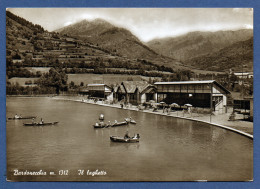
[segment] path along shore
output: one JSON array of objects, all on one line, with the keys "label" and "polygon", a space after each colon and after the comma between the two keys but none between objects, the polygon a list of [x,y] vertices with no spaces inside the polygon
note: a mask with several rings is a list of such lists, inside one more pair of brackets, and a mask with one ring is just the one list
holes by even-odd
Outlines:
[{"label": "path along shore", "polygon": [[[169,113],[164,113],[163,110],[158,110],[155,112],[152,111],[152,109],[138,110],[140,109],[136,106],[132,105],[128,106],[124,106],[124,110],[125,109],[136,111],[140,111],[142,112],[173,117],[201,122],[207,123],[216,126],[233,131],[253,139],[253,122],[243,120],[243,115],[239,114],[236,114],[236,118],[235,121],[228,121],[230,115],[233,109],[229,109],[228,113],[217,115],[202,114],[196,113],[189,113],[182,111],[172,111]],[[94,102],[94,101],[90,99],[86,99],[78,96],[54,96],[53,99],[74,101],[84,103],[92,104],[117,108],[121,108],[120,104],[108,104],[102,101],[100,101]]]}]

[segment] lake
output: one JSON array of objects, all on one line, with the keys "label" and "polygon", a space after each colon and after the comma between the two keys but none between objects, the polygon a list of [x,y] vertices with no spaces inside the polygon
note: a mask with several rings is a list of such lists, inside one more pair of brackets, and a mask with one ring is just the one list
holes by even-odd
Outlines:
[{"label": "lake", "polygon": [[[25,127],[22,123],[30,123],[32,120],[7,120],[6,124],[7,150],[7,176],[9,180],[18,181],[192,181],[197,180],[220,181],[244,181],[253,179],[253,140],[239,134],[203,123],[165,116],[101,106],[77,102],[53,99],[48,97],[29,98],[7,97],[7,117],[13,117],[16,113],[25,116],[36,115],[39,122],[41,117],[46,122],[60,121],[56,126],[32,127]],[[105,115],[105,122],[114,120],[121,121],[126,117],[131,117],[138,123],[134,125],[97,129],[92,126],[97,121],[101,113]],[[136,133],[140,133],[140,143],[115,143],[110,141],[110,135],[123,136],[127,130],[132,137]],[[38,171],[46,172],[47,176],[39,175],[16,175],[18,171],[24,174]],[[100,175],[93,175],[95,172]]]}]

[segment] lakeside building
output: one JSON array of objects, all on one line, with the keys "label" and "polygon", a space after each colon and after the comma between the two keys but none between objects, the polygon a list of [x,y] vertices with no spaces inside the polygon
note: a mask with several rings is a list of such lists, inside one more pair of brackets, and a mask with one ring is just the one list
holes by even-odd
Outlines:
[{"label": "lakeside building", "polygon": [[82,94],[86,94],[92,97],[105,99],[109,100],[113,100],[113,97],[112,88],[107,85],[103,84],[89,84],[88,83],[87,88],[81,90],[80,93]]},{"label": "lakeside building", "polygon": [[175,103],[180,104],[178,105],[190,104],[194,107],[207,108],[216,113],[227,113],[227,95],[231,93],[220,84],[214,80],[206,80],[202,81],[189,81],[167,82],[158,82],[154,83],[157,88],[157,103],[162,101],[168,104]]},{"label": "lakeside building", "polygon": [[246,79],[253,78],[253,72],[235,72],[234,75],[241,79]]},{"label": "lakeside building", "polygon": [[134,105],[140,104],[146,102],[147,102],[150,100],[156,100],[156,90],[155,86],[150,84],[145,81],[124,81],[119,85],[115,86],[113,92],[114,90],[114,96],[113,94],[114,99],[118,100],[119,101],[123,101],[126,103],[130,103]]},{"label": "lakeside building", "polygon": [[245,119],[245,116],[249,118],[250,121],[253,121],[253,96],[246,96],[246,97],[238,95],[232,95],[233,97],[233,107],[234,111],[240,114],[243,114]]}]

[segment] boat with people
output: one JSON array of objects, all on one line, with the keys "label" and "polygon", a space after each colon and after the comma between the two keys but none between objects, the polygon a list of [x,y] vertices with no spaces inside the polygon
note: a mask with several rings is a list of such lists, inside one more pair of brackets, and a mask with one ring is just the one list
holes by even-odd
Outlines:
[{"label": "boat with people", "polygon": [[93,125],[94,128],[104,128],[109,127],[107,124],[103,125],[98,125],[100,124],[96,125]]},{"label": "boat with people", "polygon": [[110,136],[110,140],[114,142],[118,142],[129,143],[134,143],[139,142],[140,136],[141,135],[137,134],[133,137],[126,137],[114,136]]},{"label": "boat with people", "polygon": [[23,123],[24,126],[41,126],[54,125],[58,124],[60,122],[49,122],[43,123],[39,122],[41,123]]},{"label": "boat with people", "polygon": [[111,126],[111,125],[109,122],[108,124],[102,123],[97,123],[92,126],[95,128],[106,128]]},{"label": "boat with people", "polygon": [[126,121],[120,122],[115,121],[114,124],[111,125],[111,127],[121,126],[126,125],[127,125],[130,123]]},{"label": "boat with people", "polygon": [[100,120],[104,120],[104,114],[100,114],[99,119]]},{"label": "boat with people", "polygon": [[19,116],[20,117],[16,117],[8,118],[8,120],[13,120],[26,119],[32,119],[37,117],[35,116],[27,116],[23,117]]}]

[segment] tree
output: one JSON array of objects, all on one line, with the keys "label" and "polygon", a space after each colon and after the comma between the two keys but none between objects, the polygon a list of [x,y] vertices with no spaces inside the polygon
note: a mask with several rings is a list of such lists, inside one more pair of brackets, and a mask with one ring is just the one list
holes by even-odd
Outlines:
[{"label": "tree", "polygon": [[21,59],[21,56],[17,53],[13,56],[11,57],[14,59]]},{"label": "tree", "polygon": [[65,90],[67,87],[67,83],[68,77],[63,70],[59,69],[57,69],[51,68],[48,73],[43,74],[39,80],[39,84],[46,87],[54,87],[56,89],[56,93],[59,94],[60,92],[60,90]]}]

